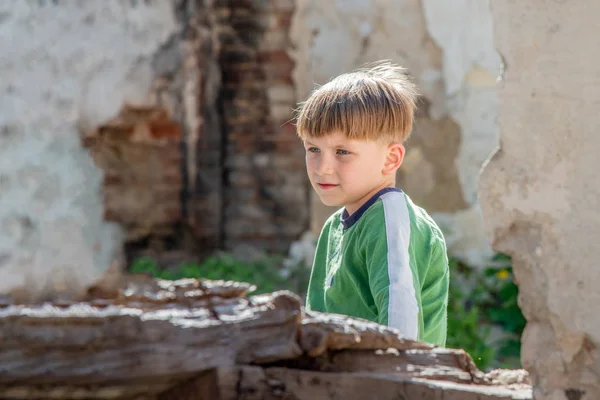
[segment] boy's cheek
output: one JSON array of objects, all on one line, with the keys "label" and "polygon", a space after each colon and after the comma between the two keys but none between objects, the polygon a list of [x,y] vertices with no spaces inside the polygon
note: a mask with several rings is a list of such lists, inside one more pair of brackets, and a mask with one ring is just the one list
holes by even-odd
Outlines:
[{"label": "boy's cheek", "polygon": [[314,162],[310,160],[307,159],[306,162],[306,167],[307,173],[311,179],[314,174],[315,169],[314,166]]}]

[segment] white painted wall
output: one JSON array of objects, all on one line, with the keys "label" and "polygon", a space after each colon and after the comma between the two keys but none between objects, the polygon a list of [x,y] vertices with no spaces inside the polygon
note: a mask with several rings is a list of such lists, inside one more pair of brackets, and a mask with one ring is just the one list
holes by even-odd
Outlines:
[{"label": "white painted wall", "polygon": [[471,208],[454,213],[435,213],[433,216],[445,232],[450,250],[474,265],[484,263],[492,252],[485,236],[480,209],[477,200],[477,184],[481,167],[498,145],[498,103],[496,82],[502,68],[502,61],[495,49],[493,33],[492,17],[489,0],[458,0],[450,2],[442,0],[422,0],[427,29],[430,35],[443,52],[443,76],[446,92],[446,99],[449,115],[457,122],[461,129],[461,142],[459,154],[455,161],[464,198]]},{"label": "white painted wall", "polygon": [[0,3],[0,274],[0,295],[23,288],[48,296],[68,296],[77,295],[100,277],[118,254],[122,246],[123,234],[117,226],[104,222],[101,190],[102,174],[80,142],[79,129],[91,128],[115,115],[124,102],[143,102],[152,80],[151,58],[153,54],[178,28],[170,0],[137,1],[113,0],[91,1],[45,1],[5,0]]}]

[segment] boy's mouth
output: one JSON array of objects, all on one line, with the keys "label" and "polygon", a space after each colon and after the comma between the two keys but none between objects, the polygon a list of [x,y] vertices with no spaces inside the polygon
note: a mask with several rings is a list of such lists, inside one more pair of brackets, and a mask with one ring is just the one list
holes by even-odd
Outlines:
[{"label": "boy's mouth", "polygon": [[332,189],[338,186],[339,185],[324,183],[318,183],[319,188],[324,190],[331,189]]}]

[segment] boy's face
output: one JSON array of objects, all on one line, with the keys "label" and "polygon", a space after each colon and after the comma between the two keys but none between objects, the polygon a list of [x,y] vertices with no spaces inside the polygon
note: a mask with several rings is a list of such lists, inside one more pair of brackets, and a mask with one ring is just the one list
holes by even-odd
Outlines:
[{"label": "boy's face", "polygon": [[393,186],[395,182],[395,172],[401,163],[405,148],[400,144],[391,145],[382,141],[349,140],[342,132],[335,132],[323,137],[309,137],[305,141],[307,171],[311,184],[324,204],[330,206],[344,206],[349,214],[353,213],[363,204],[382,188]]}]

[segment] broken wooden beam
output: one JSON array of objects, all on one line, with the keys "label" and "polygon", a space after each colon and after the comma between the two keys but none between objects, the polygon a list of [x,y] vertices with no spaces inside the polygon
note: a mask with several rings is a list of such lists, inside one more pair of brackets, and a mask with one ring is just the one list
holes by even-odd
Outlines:
[{"label": "broken wooden beam", "polygon": [[[404,338],[397,330],[367,321],[334,314],[304,312],[299,297],[287,291],[247,297],[254,286],[242,283],[189,279],[170,281],[131,276],[118,288],[94,288],[86,301],[39,304],[0,304],[0,398],[25,399],[44,398],[69,399],[84,398],[123,399],[127,398],[152,399],[198,398],[231,399],[276,398],[282,393],[298,399],[329,398],[360,399],[367,387],[381,399],[428,393],[435,399],[464,392],[462,399],[531,399],[531,387],[526,378],[507,380],[507,374],[487,375],[477,369],[470,356],[462,350],[447,349]],[[245,386],[257,396],[239,393]]]},{"label": "broken wooden beam", "polygon": [[136,283],[126,286],[115,299],[98,299],[70,304],[10,305],[0,310],[0,397],[24,392],[27,387],[33,388],[65,385],[73,386],[112,387],[113,398],[120,396],[128,390],[118,391],[118,387],[152,384],[160,391],[184,379],[219,366],[269,361],[299,356],[302,352],[295,339],[301,317],[301,306],[298,298],[289,292],[280,292],[265,296],[239,297],[251,286],[237,283],[193,280],[159,281],[155,286]]},{"label": "broken wooden beam", "polygon": [[[380,373],[355,372],[351,373],[337,373],[273,367],[263,368],[256,366],[234,366],[220,368],[212,373],[211,379],[208,383],[205,376],[157,396],[156,400],[180,399],[223,400],[273,400],[284,399],[307,400],[321,399],[326,400],[362,400],[366,399],[389,400],[413,400],[417,399],[438,400],[528,400],[532,399],[530,384],[516,383],[508,385],[474,385],[447,381],[439,379],[435,380],[414,378]],[[205,397],[192,397],[201,392]]]}]

